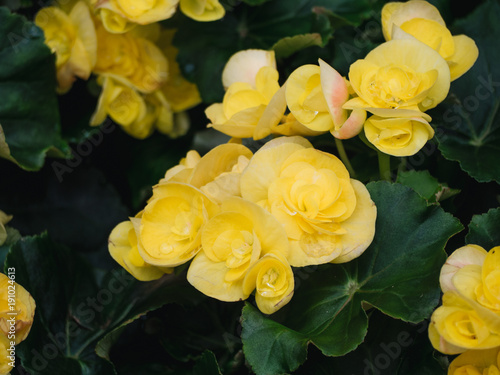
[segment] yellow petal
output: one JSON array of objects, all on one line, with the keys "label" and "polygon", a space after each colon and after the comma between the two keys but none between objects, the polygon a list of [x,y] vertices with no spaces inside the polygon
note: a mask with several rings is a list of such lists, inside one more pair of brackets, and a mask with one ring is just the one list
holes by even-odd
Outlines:
[{"label": "yellow petal", "polygon": [[[459,356],[452,361],[449,367],[448,374],[453,375],[457,369],[463,366],[473,366],[480,369],[480,375],[483,375],[482,369],[485,369],[492,365],[498,366],[497,359],[499,352],[499,348],[492,348],[494,349],[480,350],[471,350],[464,353]],[[488,372],[487,375],[491,375]]]},{"label": "yellow petal", "polygon": [[467,72],[474,64],[478,57],[479,52],[477,47],[474,41],[470,38],[464,35],[453,36],[453,38],[455,45],[455,54],[449,58],[449,64],[451,76],[451,80],[453,81],[461,76]]},{"label": "yellow petal", "polygon": [[214,21],[223,18],[225,14],[225,10],[218,0],[180,0],[180,10],[187,16],[197,21],[203,22]]},{"label": "yellow petal", "polygon": [[421,18],[413,18],[399,25],[401,29],[432,48],[438,52],[443,58],[447,59],[455,53],[455,44],[452,36],[449,30],[444,26],[435,21]]},{"label": "yellow petal", "polygon": [[440,274],[440,285],[443,293],[456,290],[456,289],[452,282],[452,279],[456,272],[467,265],[475,265],[482,266],[487,253],[483,248],[477,245],[466,245],[454,251],[447,259],[444,265],[442,266]]},{"label": "yellow petal", "polygon": [[222,80],[224,88],[227,89],[235,82],[244,82],[256,88],[255,83],[257,74],[262,67],[268,66],[276,69],[275,53],[272,51],[251,49],[237,52],[229,59],[224,68],[222,75]]}]

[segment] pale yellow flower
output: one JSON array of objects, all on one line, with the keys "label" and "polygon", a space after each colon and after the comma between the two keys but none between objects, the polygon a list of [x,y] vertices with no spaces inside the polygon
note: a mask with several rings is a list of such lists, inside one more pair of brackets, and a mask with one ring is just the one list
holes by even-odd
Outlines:
[{"label": "pale yellow flower", "polygon": [[78,1],[68,14],[56,7],[49,7],[41,9],[37,14],[35,18],[35,24],[43,30],[45,35],[45,42],[56,55],[56,62],[58,86],[58,91],[61,93],[68,91],[77,77],[83,79],[88,79],[96,63],[97,45],[97,39],[93,20],[88,7],[84,1]]},{"label": "pale yellow flower", "polygon": [[447,62],[449,66],[451,75],[451,81],[455,80],[468,71],[476,61],[478,56],[478,49],[474,41],[470,38],[464,35],[452,36],[440,14],[437,8],[426,1],[416,0],[411,0],[404,3],[398,2],[387,3],[382,10],[382,26],[384,35],[386,40],[410,38],[415,38],[429,46],[438,52]]},{"label": "pale yellow flower", "polygon": [[259,204],[272,213],[284,226],[291,244],[291,249],[288,258],[291,265],[296,267],[329,262],[346,262],[360,255],[369,245],[373,239],[375,228],[376,209],[365,186],[357,180],[352,180],[342,162],[334,156],[314,149],[308,141],[301,137],[282,137],[270,141],[255,153],[241,177],[241,193],[243,198]]},{"label": "pale yellow flower", "polygon": [[416,154],[426,143],[430,139],[434,136],[434,131],[427,121],[420,117],[396,118],[387,118],[376,116],[372,116],[364,123],[364,131],[367,139],[379,150],[387,154],[395,156],[410,156]]},{"label": "pale yellow flower", "polygon": [[[8,341],[15,341],[16,345],[24,340],[28,335],[32,326],[36,307],[35,302],[31,296],[24,287],[17,283],[11,284],[10,279],[7,275],[0,273],[0,336],[3,335],[8,337],[10,332],[10,326],[9,319],[13,318],[9,313],[16,312],[15,333],[15,339]],[[14,311],[11,310],[9,300],[9,289],[11,289],[15,286],[15,300]]]}]

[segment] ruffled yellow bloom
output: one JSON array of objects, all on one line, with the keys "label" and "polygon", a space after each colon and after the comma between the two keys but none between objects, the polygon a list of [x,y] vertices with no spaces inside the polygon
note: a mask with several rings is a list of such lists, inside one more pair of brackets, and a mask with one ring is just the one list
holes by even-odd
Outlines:
[{"label": "ruffled yellow bloom", "polygon": [[77,77],[84,79],[88,79],[96,63],[97,45],[97,39],[94,24],[88,7],[83,1],[79,1],[74,6],[68,15],[62,10],[56,7],[47,7],[39,11],[35,18],[35,23],[44,31],[45,37],[45,42],[56,55],[56,62],[58,86],[58,91],[63,93],[69,90]]},{"label": "ruffled yellow bloom", "polygon": [[[35,312],[35,302],[29,293],[20,285],[14,282],[15,290],[15,313],[17,313],[15,325],[15,340],[8,340],[13,341],[17,344],[23,341],[27,337],[32,326]],[[10,280],[7,275],[0,273],[0,336],[4,335],[9,338],[10,327],[9,319],[12,318],[9,303],[9,286],[11,290],[13,285],[9,283]]]},{"label": "ruffled yellow bloom", "polygon": [[218,205],[207,197],[198,189],[186,184],[170,182],[165,184],[157,185],[153,190],[153,197],[145,207],[140,226],[140,240],[143,246],[139,248],[139,252],[144,261],[155,266],[174,267],[189,261],[199,252],[201,245],[201,228],[218,210]]},{"label": "ruffled yellow bloom", "polygon": [[406,38],[415,38],[429,46],[438,52],[447,62],[449,66],[451,75],[451,81],[458,78],[470,69],[477,59],[478,55],[478,49],[474,41],[470,38],[464,35],[452,36],[440,14],[437,8],[426,1],[416,0],[411,0],[405,3],[395,2],[387,3],[382,10],[382,22],[383,32],[386,40]]},{"label": "ruffled yellow bloom", "polygon": [[131,218],[131,220],[120,223],[112,230],[108,242],[108,247],[110,254],[116,262],[120,264],[124,269],[137,279],[141,281],[149,281],[159,279],[163,274],[173,272],[173,269],[169,268],[152,266],[144,261],[141,256],[138,249],[141,245],[137,235],[140,225],[141,218]]},{"label": "ruffled yellow bloom", "polygon": [[5,227],[5,226],[12,218],[12,216],[10,215],[5,214],[4,212],[0,210],[0,246],[4,244],[7,238],[7,233]]},{"label": "ruffled yellow bloom", "polygon": [[394,40],[384,43],[373,50],[362,60],[357,61],[351,65],[349,73],[349,80],[358,97],[349,100],[342,108],[347,109],[364,109],[382,117],[422,117],[429,122],[430,117],[422,112],[435,107],[447,96],[450,85],[450,72],[446,61],[434,50],[420,41],[413,39],[404,39],[402,40]]},{"label": "ruffled yellow bloom", "polygon": [[441,271],[440,282],[444,292],[443,303],[432,315],[432,323],[428,331],[435,348],[445,353],[452,354],[461,353],[468,349],[486,349],[500,346],[500,279],[500,247],[496,247],[487,252],[478,245],[468,245],[455,251],[448,259]]},{"label": "ruffled yellow bloom", "polygon": [[364,123],[364,129],[366,137],[377,149],[387,154],[395,156],[410,156],[416,154],[426,143],[430,139],[434,136],[434,131],[427,121],[419,117],[399,118],[385,118],[377,116],[372,116]]},{"label": "ruffled yellow bloom", "polygon": [[357,180],[352,180],[342,162],[334,156],[314,149],[306,139],[299,137],[282,137],[269,142],[256,152],[241,177],[241,193],[243,198],[263,206],[275,216],[284,226],[291,244],[291,249],[288,258],[290,265],[298,267],[329,262],[346,262],[360,255],[369,245],[373,239],[375,229],[376,209],[365,186]]},{"label": "ruffled yellow bloom", "polygon": [[471,350],[464,353],[459,356],[452,361],[448,369],[448,375],[500,375],[500,347],[498,348],[483,350]]},{"label": "ruffled yellow bloom", "polygon": [[180,10],[187,16],[195,20],[204,22],[209,21],[214,21],[223,18],[225,14],[225,10],[218,0],[180,0]]},{"label": "ruffled yellow bloom", "polygon": [[464,352],[469,349],[488,349],[500,346],[500,337],[498,328],[500,327],[500,317],[486,309],[454,292],[446,292],[443,297],[443,305],[437,308],[432,315],[429,327],[429,337],[434,348],[446,354],[458,354]]},{"label": "ruffled yellow bloom", "polygon": [[146,93],[151,93],[161,87],[165,82],[168,76],[168,63],[166,58],[156,45],[149,40],[135,35],[131,32],[123,34],[112,34],[105,30],[101,23],[98,23],[96,29],[98,41],[97,60],[94,70],[95,73],[108,75],[141,92]]},{"label": "ruffled yellow bloom", "polygon": [[158,46],[163,52],[167,58],[168,62],[168,78],[166,82],[161,88],[162,91],[174,112],[180,112],[191,108],[201,103],[201,99],[199,91],[196,85],[186,80],[182,75],[179,65],[176,60],[178,54],[178,50],[172,43],[175,32],[175,30],[164,30],[161,34]]},{"label": "ruffled yellow bloom", "polygon": [[245,293],[250,293],[254,288],[256,291],[255,297],[258,308],[265,314],[272,314],[288,303],[292,299],[294,288],[294,278],[292,270],[286,258],[283,254],[276,252],[272,252],[263,256],[248,272],[243,283],[243,289]]},{"label": "ruffled yellow bloom", "polygon": [[104,25],[109,32],[116,33],[122,33],[128,31],[136,24],[145,25],[170,18],[175,12],[179,0],[90,0],[91,4],[101,17]]},{"label": "ruffled yellow bloom", "polygon": [[188,273],[188,281],[201,292],[211,297],[224,301],[236,301],[246,299],[256,286],[250,287],[251,282],[246,279],[249,270],[266,254],[273,252],[280,253],[283,258],[288,254],[288,241],[287,236],[283,228],[273,216],[258,205],[233,196],[222,203],[220,212],[209,220],[202,230],[201,242],[203,251],[196,256],[190,266]]}]

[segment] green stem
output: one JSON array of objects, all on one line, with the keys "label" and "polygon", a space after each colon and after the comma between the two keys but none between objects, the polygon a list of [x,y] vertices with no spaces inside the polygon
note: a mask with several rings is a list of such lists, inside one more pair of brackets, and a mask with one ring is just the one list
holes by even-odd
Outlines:
[{"label": "green stem", "polygon": [[350,175],[350,177],[354,177],[355,176],[355,172],[351,164],[347,155],[344,147],[341,140],[336,138],[335,137],[335,142],[340,158],[346,167]]},{"label": "green stem", "polygon": [[391,179],[390,159],[390,155],[378,151],[379,170],[380,174],[380,178],[383,180],[390,181]]}]

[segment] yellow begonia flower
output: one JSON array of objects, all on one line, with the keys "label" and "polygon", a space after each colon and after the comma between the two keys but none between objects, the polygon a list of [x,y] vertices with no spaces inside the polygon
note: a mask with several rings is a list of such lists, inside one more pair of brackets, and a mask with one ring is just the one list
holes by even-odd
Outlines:
[{"label": "yellow begonia flower", "polygon": [[139,249],[140,255],[146,262],[156,266],[173,267],[180,265],[190,260],[199,252],[201,243],[201,228],[218,210],[218,205],[207,197],[199,190],[187,184],[171,182],[155,186],[153,190],[153,196],[145,208],[141,219],[140,230],[140,240],[142,245]]},{"label": "yellow begonia flower", "polygon": [[15,367],[11,364],[15,364],[15,349],[11,352],[12,349],[10,341],[6,336],[0,334],[0,375],[9,375],[12,370]]},{"label": "yellow begonia flower", "polygon": [[452,361],[448,369],[448,375],[500,375],[500,347],[492,349],[484,350],[469,350],[460,355]]},{"label": "yellow begonia flower", "polygon": [[181,11],[187,16],[197,21],[205,22],[210,21],[214,21],[223,18],[225,14],[225,10],[218,0],[180,0],[179,6]]},{"label": "yellow begonia flower", "polygon": [[196,85],[186,80],[182,75],[179,65],[176,60],[178,54],[178,50],[172,43],[175,32],[175,30],[164,30],[161,34],[158,46],[164,53],[168,61],[168,78],[166,82],[161,88],[162,91],[174,112],[180,112],[191,108],[201,103],[201,99],[199,91]]},{"label": "yellow begonia flower", "polygon": [[7,233],[5,227],[6,224],[12,219],[12,215],[8,215],[4,213],[4,212],[0,210],[0,246],[4,244],[7,238]]},{"label": "yellow begonia flower", "polygon": [[279,90],[278,75],[277,70],[269,66],[265,66],[260,69],[256,76],[254,87],[246,82],[234,82],[228,89],[223,99],[223,103],[216,103],[207,108],[205,112],[211,122],[208,126],[232,137],[241,138],[246,138],[253,137],[254,131],[268,104],[274,95]]},{"label": "yellow begonia flower", "polygon": [[45,35],[45,42],[56,56],[56,62],[58,86],[58,91],[61,93],[67,92],[71,87],[76,78],[88,79],[96,63],[97,47],[97,39],[94,24],[88,6],[82,1],[78,1],[70,11],[69,15],[57,7],[49,7],[41,9],[37,14],[35,18],[35,24],[43,30]]},{"label": "yellow begonia flower", "polygon": [[136,36],[131,32],[123,34],[113,34],[106,31],[102,24],[98,23],[96,27],[98,42],[97,57],[97,61],[94,69],[94,73],[107,75],[119,80],[141,92],[146,93],[151,93],[161,87],[168,77],[168,63],[166,58],[157,46],[149,40]]},{"label": "yellow begonia flower", "polygon": [[[145,262],[140,255],[139,250],[140,245],[136,230],[139,229],[141,218],[132,218],[131,221],[126,221],[118,224],[112,231],[109,237],[108,243],[108,247],[110,254],[114,260],[118,263],[128,272],[137,279],[141,281],[149,281],[159,279],[163,274],[173,272],[173,269],[157,267],[151,265]],[[133,221],[137,224],[134,226]]]},{"label": "yellow begonia flower", "polygon": [[429,337],[434,348],[446,354],[458,354],[464,352],[469,349],[488,349],[500,346],[500,337],[498,327],[499,316],[494,314],[487,314],[482,308],[458,294],[454,292],[446,292],[443,297],[443,305],[437,308],[432,315],[429,327]]},{"label": "yellow begonia flower", "polygon": [[287,236],[282,226],[273,216],[258,205],[233,196],[222,203],[220,212],[209,220],[203,228],[201,238],[202,250],[194,259],[190,266],[187,278],[192,285],[206,295],[224,301],[235,301],[247,299],[254,288],[244,287],[244,281],[250,268],[266,254],[272,251],[287,255],[289,246]]},{"label": "yellow begonia flower", "polygon": [[359,60],[351,65],[349,73],[349,80],[358,97],[349,100],[342,108],[347,109],[364,109],[376,115],[383,117],[422,117],[429,122],[430,117],[422,112],[435,107],[447,96],[450,85],[450,72],[446,61],[434,50],[420,41],[412,39],[404,39],[385,42],[370,52],[363,60]]},{"label": "yellow begonia flower", "polygon": [[410,156],[416,154],[426,143],[430,139],[434,136],[434,131],[427,121],[421,118],[416,117],[404,118],[385,118],[377,116],[372,116],[364,123],[364,131],[367,139],[379,150],[387,154],[395,156]]},{"label": "yellow begonia flower", "polygon": [[[15,289],[15,311],[16,315],[15,330],[15,340],[9,340],[11,341],[15,341],[16,345],[23,341],[27,337],[32,326],[36,307],[35,302],[29,293],[20,284],[14,283]],[[9,320],[13,317],[8,314],[14,312],[10,310],[8,289],[13,285],[9,283],[10,279],[7,275],[0,273],[0,335],[9,336],[10,328]]]},{"label": "yellow begonia flower", "polygon": [[170,18],[175,12],[179,0],[91,0],[90,2],[93,7],[100,15],[103,21],[104,26],[109,32],[116,33],[120,33],[128,31],[135,24],[145,25]]},{"label": "yellow begonia flower", "polygon": [[458,78],[470,69],[477,59],[478,55],[478,49],[474,41],[470,38],[464,35],[453,36],[447,28],[438,10],[431,4],[426,1],[416,0],[412,0],[405,3],[394,2],[388,3],[382,8],[382,22],[383,32],[386,40],[405,38],[409,35],[426,44],[438,52],[447,62],[449,66],[451,75],[451,81]]},{"label": "yellow begonia flower", "polygon": [[256,290],[255,297],[258,308],[265,314],[272,314],[284,306],[291,300],[294,290],[294,278],[292,270],[286,258],[283,254],[276,252],[272,252],[263,256],[248,272],[243,283],[243,288],[245,293],[249,293],[254,289]]},{"label": "yellow begonia flower", "polygon": [[241,177],[240,185],[242,197],[263,206],[275,216],[284,226],[291,244],[291,249],[288,258],[290,265],[298,267],[329,262],[346,262],[360,255],[372,242],[375,230],[376,209],[365,186],[357,180],[352,180],[342,162],[334,156],[314,149],[308,141],[301,137],[282,137],[269,142],[256,152]]}]

